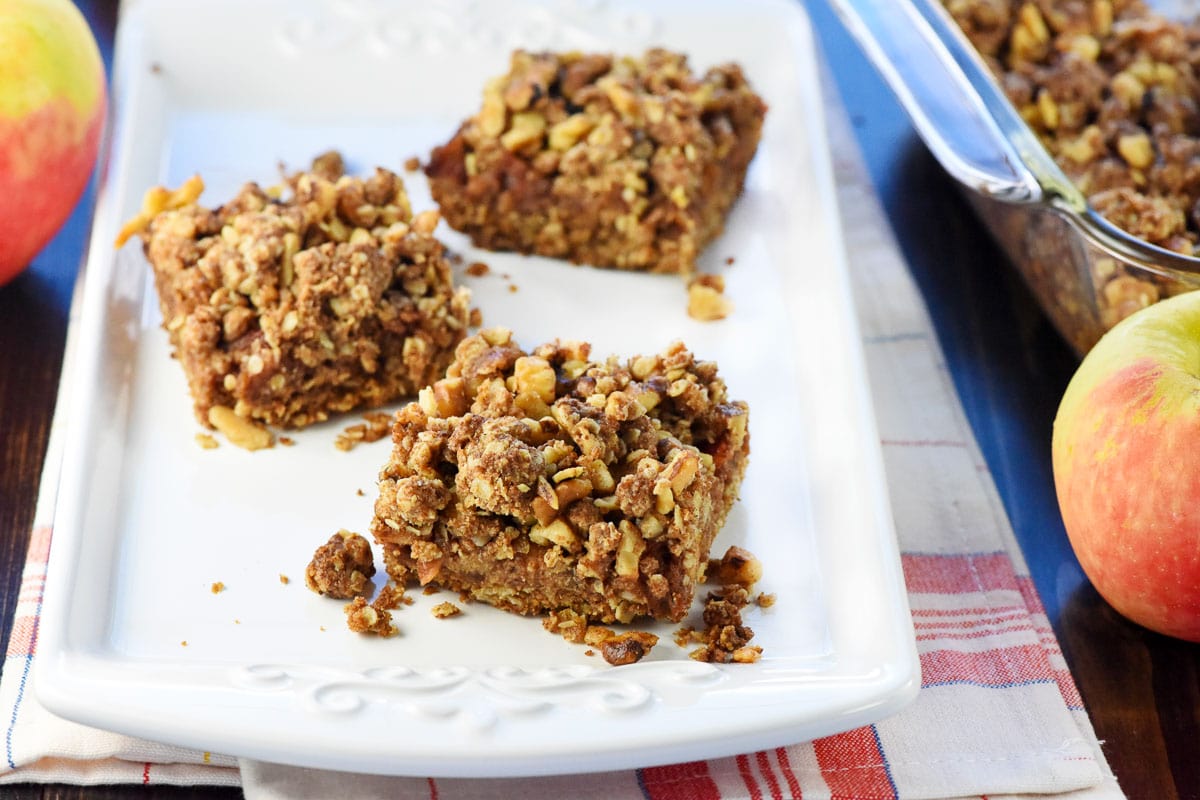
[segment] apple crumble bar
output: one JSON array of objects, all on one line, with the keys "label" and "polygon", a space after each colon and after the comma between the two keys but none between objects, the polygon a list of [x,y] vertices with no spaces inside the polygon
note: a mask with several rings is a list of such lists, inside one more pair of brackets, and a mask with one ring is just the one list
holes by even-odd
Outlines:
[{"label": "apple crumble bar", "polygon": [[139,234],[153,270],[165,329],[186,375],[198,419],[210,428],[233,418],[286,427],[301,427],[357,407],[375,407],[415,392],[441,375],[469,321],[467,290],[455,288],[443,246],[432,234],[439,218],[434,211],[413,216],[403,184],[394,173],[381,168],[365,179],[339,174],[342,162],[325,157],[310,171],[289,178],[285,200],[251,182],[226,204],[212,210],[194,202],[203,186],[194,178],[185,197],[159,189],[148,192],[143,213],[128,225],[122,236]]},{"label": "apple crumble bar", "polygon": [[668,273],[691,273],[700,250],[721,232],[726,214],[741,191],[746,171],[758,145],[766,107],[735,64],[725,64],[695,76],[683,55],[653,48],[639,58],[602,54],[513,52],[509,72],[487,83],[479,112],[464,122],[450,141],[434,150],[426,169],[433,195],[449,225],[468,234],[478,247],[556,257],[597,266]]},{"label": "apple crumble bar", "polygon": [[381,472],[371,532],[382,548],[385,567],[394,581],[440,585],[507,610],[531,615],[565,608],[596,622],[628,622],[643,615],[677,622],[687,613],[707,565],[710,546],[737,496],[749,452],[747,404],[730,400],[715,363],[698,360],[678,341],[657,355],[593,360],[586,343],[555,341],[525,353],[504,329],[489,329],[462,341],[446,374],[395,415],[392,456]]}]

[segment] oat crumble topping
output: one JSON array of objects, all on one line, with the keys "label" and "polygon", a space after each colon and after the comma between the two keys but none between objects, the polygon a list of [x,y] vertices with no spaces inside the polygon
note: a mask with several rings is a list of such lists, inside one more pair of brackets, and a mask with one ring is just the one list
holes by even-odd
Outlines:
[{"label": "oat crumble topping", "polygon": [[449,142],[435,149],[425,168],[434,198],[451,226],[468,234],[479,248],[540,254],[603,267],[673,273],[691,273],[698,254],[722,229],[726,213],[741,191],[746,170],[757,148],[766,108],[735,64],[725,64],[695,75],[683,54],[652,48],[639,57],[604,54],[513,52],[509,72],[486,83],[479,113],[464,122]]},{"label": "oat crumble topping", "polygon": [[746,403],[729,400],[714,363],[697,360],[680,342],[655,355],[594,360],[585,343],[557,341],[524,352],[505,329],[490,329],[465,339],[445,376],[396,414],[391,458],[382,470],[371,533],[381,545],[388,574],[399,583],[436,584],[505,609],[531,615],[566,609],[597,622],[627,622],[643,615],[676,622],[687,612],[707,564],[709,547],[736,497],[749,450]]},{"label": "oat crumble topping", "polygon": [[[325,596],[341,599],[347,599],[369,595],[373,588],[369,580],[375,573],[374,559],[369,542],[363,536],[343,529],[336,533],[323,545],[318,548],[306,570],[306,585],[311,590]],[[281,575],[281,582],[287,583],[285,577]]]},{"label": "oat crumble topping", "polygon": [[174,193],[160,187],[148,193],[142,213],[128,224],[122,235],[139,235],[154,273],[165,327],[188,380],[198,420],[247,446],[270,446],[263,425],[301,427],[358,407],[374,407],[413,393],[441,375],[468,323],[468,293],[454,286],[442,244],[432,235],[439,217],[433,211],[413,216],[402,180],[384,168],[365,178],[341,175],[341,158],[323,157],[310,172],[290,177],[285,198],[276,198],[251,182],[223,206],[211,209],[196,203],[203,185],[197,177]]}]

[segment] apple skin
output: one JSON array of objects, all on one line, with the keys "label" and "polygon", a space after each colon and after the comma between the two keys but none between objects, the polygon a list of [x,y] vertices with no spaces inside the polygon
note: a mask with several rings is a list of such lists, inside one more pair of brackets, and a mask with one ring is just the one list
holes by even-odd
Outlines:
[{"label": "apple skin", "polygon": [[104,65],[92,33],[81,13],[69,0],[1,0],[0,5],[0,133],[0,286],[19,273],[57,232],[78,201],[94,168],[106,117],[107,101]]},{"label": "apple skin", "polygon": [[1188,641],[1200,642],[1200,292],[1190,292],[1156,303],[1126,318],[1106,334],[1084,358],[1063,395],[1055,421],[1052,440],[1053,470],[1058,501],[1068,536],[1083,570],[1101,596],[1123,616],[1156,632]]}]

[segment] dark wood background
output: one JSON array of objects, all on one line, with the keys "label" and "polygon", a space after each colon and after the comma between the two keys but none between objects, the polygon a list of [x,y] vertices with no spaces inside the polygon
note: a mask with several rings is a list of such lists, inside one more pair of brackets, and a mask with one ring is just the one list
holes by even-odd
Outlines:
[{"label": "dark wood background", "polygon": [[[1051,424],[1059,398],[1077,362],[943,172],[920,143],[894,99],[822,0],[807,2],[823,51],[831,66],[890,221],[932,315],[954,381],[1032,571],[1033,577],[1112,767],[1130,799],[1200,798],[1200,683],[1197,678],[1199,647],[1152,634],[1121,619],[1101,600],[1083,576],[1067,542],[1054,499],[1049,450]],[[71,292],[86,240],[94,190],[90,189],[66,227],[23,275],[0,290],[0,615],[0,644],[6,643],[16,600],[61,364]],[[146,795],[141,786],[91,787],[17,785],[0,787],[0,798],[123,798]],[[79,0],[111,65],[116,0]],[[241,796],[237,790],[206,788],[174,789],[158,786],[155,798],[227,798]]]}]

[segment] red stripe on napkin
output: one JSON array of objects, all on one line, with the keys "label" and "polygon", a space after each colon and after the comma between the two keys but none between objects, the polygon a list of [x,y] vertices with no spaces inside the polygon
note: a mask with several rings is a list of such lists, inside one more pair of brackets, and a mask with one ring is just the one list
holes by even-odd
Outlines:
[{"label": "red stripe on napkin", "polygon": [[31,539],[27,554],[26,569],[36,564],[45,565],[48,559],[52,534],[52,529],[47,526],[34,527],[31,533]]},{"label": "red stripe on napkin", "polygon": [[749,800],[762,800],[763,796],[752,770],[747,756],[743,754],[736,757],[736,762],[739,773],[747,790]]},{"label": "red stripe on napkin", "polygon": [[[1032,615],[1035,627],[1041,635],[1043,647],[1055,657],[1061,657],[1061,650],[1049,622],[1032,577],[1022,576],[1018,579],[1021,592]],[[1072,709],[1081,711],[1084,707],[1082,697],[1072,676],[1064,663],[1063,667],[1054,667],[1053,674],[1065,703]]]},{"label": "red stripe on napkin", "polygon": [[775,754],[780,767],[781,772],[787,784],[793,800],[799,800],[802,796],[801,787],[799,781],[792,768],[786,748],[780,747],[775,750]]},{"label": "red stripe on napkin", "polygon": [[756,753],[756,760],[759,770],[767,784],[768,791],[773,800],[782,800],[782,795],[779,782],[775,774],[767,753],[764,751]]},{"label": "red stripe on napkin", "polygon": [[638,771],[639,782],[648,800],[720,800],[720,792],[710,774],[707,762],[697,761],[687,763],[645,768]]},{"label": "red stripe on napkin", "polygon": [[6,652],[6,657],[24,657],[31,656],[35,653],[36,637],[39,618],[36,614],[18,616],[14,621]]},{"label": "red stripe on napkin", "polygon": [[980,652],[967,652],[947,650],[937,650],[920,654],[923,686],[963,683],[992,688],[999,688],[1036,682],[1048,682],[1056,680],[1041,644],[1031,644],[993,649]]},{"label": "red stripe on napkin", "polygon": [[908,554],[902,556],[902,565],[909,593],[956,594],[996,590],[1021,591],[1010,558],[1004,553],[950,555]]},{"label": "red stripe on napkin", "polygon": [[874,726],[867,726],[833,736],[815,740],[813,745],[822,776],[830,790],[832,800],[895,800],[897,793],[889,772]]}]

